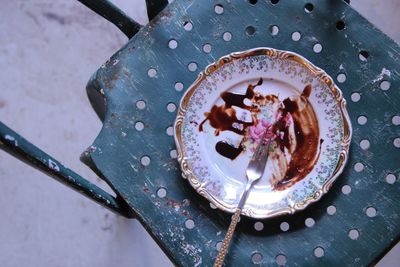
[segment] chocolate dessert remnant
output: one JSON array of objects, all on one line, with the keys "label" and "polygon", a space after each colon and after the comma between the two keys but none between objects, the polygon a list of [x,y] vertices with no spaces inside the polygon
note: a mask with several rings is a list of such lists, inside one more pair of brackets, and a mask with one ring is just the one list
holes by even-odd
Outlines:
[{"label": "chocolate dessert remnant", "polygon": [[[282,190],[289,187],[302,179],[312,170],[318,159],[323,139],[319,139],[319,129],[316,115],[308,99],[312,90],[311,84],[306,86],[301,94],[286,98],[282,101],[275,95],[263,95],[253,90],[264,83],[261,77],[256,84],[249,84],[244,95],[227,92],[221,93],[221,98],[225,103],[221,106],[214,105],[209,112],[204,113],[206,118],[199,124],[199,132],[203,131],[203,125],[208,120],[210,124],[215,130],[214,134],[218,136],[221,131],[230,131],[243,136],[240,144],[236,147],[224,141],[219,141],[214,148],[222,156],[234,160],[246,149],[252,149],[260,141],[258,137],[269,128],[268,136],[274,140],[273,150],[270,155],[269,162],[271,174],[271,184],[275,190]],[[233,107],[246,110],[251,113],[252,122],[240,121],[236,115],[236,111]],[[272,109],[272,122],[262,118],[261,110],[268,106]],[[252,106],[244,104],[245,99],[251,100]]]},{"label": "chocolate dessert remnant", "polygon": [[[311,92],[311,85],[307,85],[304,89],[302,95],[291,98],[286,98],[283,102],[283,106],[279,111],[281,115],[277,122],[273,125],[277,128],[274,132],[284,133],[276,136],[275,140],[277,145],[276,154],[289,152],[292,157],[285,167],[285,172],[280,174],[277,178],[274,173],[272,179],[274,187],[279,190],[287,188],[305,177],[313,168],[319,157],[319,130],[317,118],[311,105],[308,100]],[[289,113],[293,122],[293,128],[294,138],[289,138],[293,135],[289,132],[291,127],[284,122],[284,119]]]},{"label": "chocolate dessert remnant", "polygon": [[228,92],[225,92],[221,93],[221,97],[225,103],[225,106],[229,108],[233,106],[235,106],[251,111],[255,110],[257,111],[258,109],[252,106],[248,106],[244,104],[244,100],[247,99],[252,99],[254,96],[254,89],[258,86],[262,85],[263,81],[263,80],[261,77],[257,84],[253,85],[249,84],[245,95],[236,94]]},{"label": "chocolate dessert remnant", "polygon": [[[263,81],[261,77],[257,84],[253,85],[249,84],[245,95],[236,94],[228,92],[223,92],[220,97],[224,100],[225,104],[221,106],[213,105],[210,112],[206,112],[205,115],[206,118],[200,123],[199,128],[199,132],[203,131],[203,125],[208,119],[210,124],[215,130],[215,135],[218,136],[221,131],[225,131],[227,130],[232,131],[240,135],[244,135],[245,129],[249,126],[254,125],[254,121],[250,122],[240,121],[236,116],[236,110],[232,107],[234,106],[245,109],[251,111],[257,111],[256,107],[244,105],[244,101],[246,98],[251,100],[254,96],[254,90],[257,86],[262,85]],[[234,127],[234,123],[235,123],[242,127]]]},{"label": "chocolate dessert remnant", "polygon": [[243,147],[240,143],[238,147],[231,145],[224,141],[220,141],[216,144],[215,148],[218,153],[223,156],[232,160],[233,160],[243,151]]}]

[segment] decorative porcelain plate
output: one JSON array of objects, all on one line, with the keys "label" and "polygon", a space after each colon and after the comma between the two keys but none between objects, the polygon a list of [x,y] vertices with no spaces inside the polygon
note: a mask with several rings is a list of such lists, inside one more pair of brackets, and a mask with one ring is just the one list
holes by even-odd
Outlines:
[{"label": "decorative porcelain plate", "polygon": [[217,207],[228,212],[234,212],[245,187],[246,181],[245,171],[249,161],[264,131],[268,129],[267,135],[272,141],[268,162],[263,176],[254,186],[248,197],[242,214],[254,218],[266,218],[284,214],[290,214],[303,209],[326,193],[343,169],[347,160],[351,136],[351,126],[342,93],[330,76],[301,56],[295,53],[267,48],[258,48],[231,54],[208,66],[186,92],[181,101],[175,125],[175,138],[179,160],[183,174],[198,193],[206,198]]}]

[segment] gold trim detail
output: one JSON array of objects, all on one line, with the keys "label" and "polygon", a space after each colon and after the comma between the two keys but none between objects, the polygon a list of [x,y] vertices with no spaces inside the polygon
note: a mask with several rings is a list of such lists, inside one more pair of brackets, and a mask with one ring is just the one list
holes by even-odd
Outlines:
[{"label": "gold trim detail", "polygon": [[235,52],[221,58],[215,62],[207,66],[204,71],[200,73],[198,77],[186,92],[181,100],[180,105],[174,127],[175,132],[174,136],[178,154],[178,159],[182,172],[182,176],[188,180],[191,185],[199,194],[207,199],[217,207],[227,212],[234,213],[237,207],[233,206],[229,206],[222,203],[209,194],[198,180],[190,169],[185,156],[185,151],[183,150],[182,137],[182,126],[189,100],[203,80],[224,65],[236,59],[244,58],[253,56],[262,55],[272,58],[287,59],[297,62],[305,67],[328,86],[339,105],[343,121],[343,127],[344,131],[338,163],[332,175],[318,191],[313,195],[303,201],[282,209],[275,210],[269,213],[255,213],[253,210],[247,209],[242,210],[242,215],[254,218],[261,219],[269,218],[287,214],[292,214],[299,210],[303,210],[310,204],[319,200],[331,187],[333,183],[342,172],[349,156],[349,150],[352,134],[352,129],[350,119],[346,107],[346,101],[343,97],[341,90],[336,85],[333,80],[326,72],[319,68],[303,57],[293,52],[285,51],[264,47],[260,47],[240,52]]}]

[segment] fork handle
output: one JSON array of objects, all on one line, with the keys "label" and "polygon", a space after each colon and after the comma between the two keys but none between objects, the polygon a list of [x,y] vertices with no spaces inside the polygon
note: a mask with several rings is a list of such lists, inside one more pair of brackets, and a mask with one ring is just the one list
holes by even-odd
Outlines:
[{"label": "fork handle", "polygon": [[226,257],[235,229],[240,218],[241,210],[241,208],[237,208],[235,212],[232,217],[229,227],[224,239],[221,249],[220,249],[214,264],[214,267],[220,267],[223,265],[225,257]]}]

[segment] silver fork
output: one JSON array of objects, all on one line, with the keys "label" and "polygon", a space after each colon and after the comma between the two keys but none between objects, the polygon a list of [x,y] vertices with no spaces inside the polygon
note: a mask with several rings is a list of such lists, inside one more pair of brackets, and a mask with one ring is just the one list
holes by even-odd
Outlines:
[{"label": "silver fork", "polygon": [[263,143],[268,130],[267,128],[263,135],[259,144],[257,145],[256,150],[251,159],[247,167],[246,172],[247,179],[248,179],[245,190],[242,195],[239,202],[235,212],[232,217],[230,225],[226,234],[224,240],[214,264],[214,267],[221,267],[228,252],[229,247],[237,224],[239,220],[241,212],[243,208],[249,193],[255,181],[261,178],[264,172],[268,157],[271,141],[271,136],[268,140],[267,144]]}]

